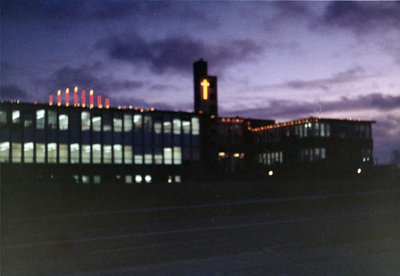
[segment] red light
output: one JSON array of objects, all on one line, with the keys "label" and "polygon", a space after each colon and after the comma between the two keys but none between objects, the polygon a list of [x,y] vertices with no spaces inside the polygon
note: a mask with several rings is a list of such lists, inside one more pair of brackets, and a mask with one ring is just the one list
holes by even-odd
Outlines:
[{"label": "red light", "polygon": [[82,96],[81,102],[82,100],[82,107],[85,107],[86,105],[86,94],[85,96],[86,92],[84,88],[82,91],[82,95],[81,98]]},{"label": "red light", "polygon": [[65,97],[66,101],[65,105],[68,106],[69,106],[69,88],[66,89],[66,93]]},{"label": "red light", "polygon": [[93,90],[90,90],[90,109],[93,108]]},{"label": "red light", "polygon": [[97,104],[98,108],[102,108],[102,106],[101,95],[98,95],[97,100]]},{"label": "red light", "polygon": [[57,95],[57,105],[60,106],[61,104],[61,90],[58,90]]},{"label": "red light", "polygon": [[34,101],[34,104],[37,105],[37,101]]},{"label": "red light", "polygon": [[53,97],[51,93],[49,96],[49,105],[52,106],[53,102]]},{"label": "red light", "polygon": [[105,101],[105,105],[107,110],[109,107],[109,98],[106,98]]},{"label": "red light", "polygon": [[74,89],[74,107],[78,106],[78,98],[77,91],[78,93],[78,89],[77,85]]}]

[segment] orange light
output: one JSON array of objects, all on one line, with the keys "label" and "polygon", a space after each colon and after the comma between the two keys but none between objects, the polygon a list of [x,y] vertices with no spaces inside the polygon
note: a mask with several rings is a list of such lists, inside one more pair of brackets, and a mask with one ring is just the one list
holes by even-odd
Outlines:
[{"label": "orange light", "polygon": [[215,115],[211,115],[210,118],[213,119],[215,118]]},{"label": "orange light", "polygon": [[61,90],[58,90],[57,95],[57,106],[60,106],[61,104]]},{"label": "orange light", "polygon": [[53,102],[53,97],[51,93],[49,96],[49,105],[52,106]]},{"label": "orange light", "polygon": [[69,88],[67,88],[66,91],[65,99],[66,101],[65,105],[68,106],[69,106]]},{"label": "orange light", "polygon": [[199,110],[199,114],[202,114],[204,112],[201,110]]},{"label": "orange light", "polygon": [[90,90],[90,109],[94,108],[93,107],[93,90]]},{"label": "orange light", "polygon": [[156,109],[153,107],[152,106],[150,110],[153,111]]},{"label": "orange light", "polygon": [[129,105],[129,109],[132,109],[132,105]]},{"label": "orange light", "polygon": [[82,91],[82,96],[81,94],[82,100],[81,98],[82,106],[83,107],[87,106],[86,105],[86,97],[85,93],[86,95],[86,91],[84,88]]},{"label": "orange light", "polygon": [[78,93],[77,95],[78,91],[78,88],[79,87],[75,86],[74,91],[74,107],[78,106]]},{"label": "orange light", "polygon": [[208,79],[203,79],[202,83],[201,81],[201,85],[203,88],[203,94],[202,96],[203,100],[208,100],[208,88],[210,85],[210,83],[206,80]]},{"label": "orange light", "polygon": [[97,107],[101,109],[103,107],[102,104],[101,95],[98,95],[97,98]]},{"label": "orange light", "polygon": [[105,101],[105,105],[107,110],[109,107],[109,98],[106,98]]}]

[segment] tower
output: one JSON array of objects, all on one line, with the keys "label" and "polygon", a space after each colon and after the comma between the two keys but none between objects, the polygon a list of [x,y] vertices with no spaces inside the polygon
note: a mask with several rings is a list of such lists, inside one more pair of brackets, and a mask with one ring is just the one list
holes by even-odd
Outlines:
[{"label": "tower", "polygon": [[194,108],[196,112],[213,115],[218,118],[217,86],[217,76],[209,76],[207,72],[207,62],[201,59],[199,61],[195,62],[193,66],[194,70],[194,100],[195,106]]}]

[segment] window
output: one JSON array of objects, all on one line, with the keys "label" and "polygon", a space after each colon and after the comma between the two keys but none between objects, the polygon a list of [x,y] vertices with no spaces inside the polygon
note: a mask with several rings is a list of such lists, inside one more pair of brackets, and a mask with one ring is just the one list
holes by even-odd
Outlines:
[{"label": "window", "polygon": [[127,164],[132,164],[133,160],[132,155],[132,146],[125,145],[124,148],[124,163]]},{"label": "window", "polygon": [[146,115],[144,118],[144,131],[147,133],[151,133],[152,127],[152,117],[150,115]]},{"label": "window", "polygon": [[178,118],[174,118],[173,121],[173,133],[176,135],[180,135],[181,133],[181,120]]},{"label": "window", "polygon": [[153,162],[152,158],[152,154],[145,154],[144,156],[144,160],[145,164],[152,164]]},{"label": "window", "polygon": [[326,159],[326,150],[327,149],[323,148],[321,150],[321,159]]},{"label": "window", "polygon": [[172,163],[172,149],[170,148],[165,148],[163,149],[164,157],[164,164],[169,165],[173,164]]},{"label": "window", "polygon": [[141,155],[135,154],[134,157],[134,163],[137,164],[143,164],[143,156]]},{"label": "window", "polygon": [[114,145],[113,144],[114,152],[114,163],[118,164],[122,164],[122,145],[118,144]]},{"label": "window", "polygon": [[57,127],[57,115],[56,111],[48,111],[48,125],[49,129],[55,130]]},{"label": "window", "polygon": [[93,178],[93,183],[96,184],[100,184],[101,182],[101,176],[99,175],[94,175]]},{"label": "window", "polygon": [[107,164],[113,163],[112,162],[112,149],[111,145],[103,145],[103,162]]},{"label": "window", "polygon": [[71,159],[71,163],[75,164],[78,163],[79,163],[79,155],[80,145],[77,143],[73,143],[75,144],[71,144],[70,147]]},{"label": "window", "polygon": [[142,115],[138,114],[135,114],[133,118],[135,130],[135,132],[140,132],[142,127]]},{"label": "window", "polygon": [[57,163],[57,144],[55,143],[50,143],[48,145],[47,143],[47,148],[48,156],[47,154],[48,163]]},{"label": "window", "polygon": [[174,158],[173,162],[175,165],[179,165],[182,164],[182,151],[181,147],[174,147],[173,150],[173,160]]},{"label": "window", "polygon": [[91,159],[90,161],[91,150],[90,145],[85,144],[83,145],[82,146],[82,153],[81,151],[82,157],[82,163],[86,163],[86,164],[90,163]]},{"label": "window", "polygon": [[183,133],[186,134],[190,134],[190,121],[183,121],[182,123],[183,129]]},{"label": "window", "polygon": [[127,132],[131,131],[132,129],[132,116],[128,114],[125,114],[123,118],[124,118],[124,131]]},{"label": "window", "polygon": [[135,178],[135,182],[138,183],[142,183],[142,176],[140,175],[136,175]]},{"label": "window", "polygon": [[132,184],[133,182],[132,175],[125,175],[125,183],[128,184]]},{"label": "window", "polygon": [[115,114],[115,117],[113,118],[114,128],[114,132],[122,132],[122,119],[118,116],[120,115]]},{"label": "window", "polygon": [[96,132],[100,132],[101,130],[101,117],[99,116],[95,116],[93,117],[92,118],[92,123],[93,131]]},{"label": "window", "polygon": [[20,111],[18,110],[13,110],[12,113],[12,123],[20,123]]},{"label": "window", "polygon": [[59,147],[59,162],[62,163],[67,163],[68,161],[68,145],[66,144],[60,144]]},{"label": "window", "polygon": [[68,130],[68,115],[64,114],[60,114],[59,117],[59,129],[62,130]]},{"label": "window", "polygon": [[92,148],[93,150],[93,163],[97,164],[101,163],[101,144],[93,144]]},{"label": "window", "polygon": [[321,136],[324,137],[325,137],[325,123],[321,123]]},{"label": "window", "polygon": [[0,110],[0,123],[7,123],[7,112],[3,110]]},{"label": "window", "polygon": [[151,175],[145,175],[145,182],[147,183],[151,183],[152,182],[152,178]]},{"label": "window", "polygon": [[43,110],[37,110],[36,113],[36,128],[39,129],[44,129],[45,125],[45,110],[41,109]]},{"label": "window", "polygon": [[90,179],[89,175],[82,175],[82,183],[85,184],[89,184],[90,183]]},{"label": "window", "polygon": [[81,129],[82,131],[86,131],[90,130],[90,113],[86,111],[83,111],[81,114]]},{"label": "window", "polygon": [[192,120],[192,135],[199,135],[200,133],[200,131],[199,118],[193,117]]},{"label": "window", "polygon": [[161,134],[162,130],[162,125],[160,121],[155,121],[154,124],[154,133],[157,134]]},{"label": "window", "polygon": [[326,136],[329,137],[330,137],[330,125],[328,124],[326,124]]},{"label": "window", "polygon": [[1,142],[0,145],[0,162],[9,162],[9,155],[10,143],[8,142]]},{"label": "window", "polygon": [[165,121],[163,122],[164,128],[164,133],[166,134],[170,134],[171,132],[171,122],[169,121]]},{"label": "window", "polygon": [[36,146],[36,163],[44,163],[45,161],[45,144],[41,143],[37,143]]},{"label": "window", "polygon": [[181,176],[179,175],[175,175],[174,180],[175,178],[175,183],[181,183]]}]

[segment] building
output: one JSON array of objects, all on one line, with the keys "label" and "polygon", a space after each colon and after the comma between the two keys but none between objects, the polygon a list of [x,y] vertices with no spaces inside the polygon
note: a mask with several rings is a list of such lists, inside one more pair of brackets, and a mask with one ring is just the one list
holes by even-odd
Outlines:
[{"label": "building", "polygon": [[96,107],[93,102],[93,90],[89,95],[89,105],[86,107],[86,95],[83,89],[80,104],[75,88],[73,105],[69,105],[69,89],[65,95],[65,104],[61,105],[61,92],[57,92],[57,104],[53,104],[51,95],[48,104],[5,102],[0,104],[0,160],[2,181],[10,183],[29,179],[31,183],[56,182],[81,184],[146,183],[179,183],[183,181],[209,180],[230,177],[268,177],[301,175],[306,176],[325,175],[331,172],[347,174],[364,173],[368,165],[373,165],[371,121],[310,118],[277,124],[272,120],[258,120],[243,118],[224,118],[218,116],[217,77],[208,75],[206,62],[201,60],[194,63],[194,102],[195,112],[177,112],[127,107],[110,108],[108,99],[103,107],[100,96]]}]

